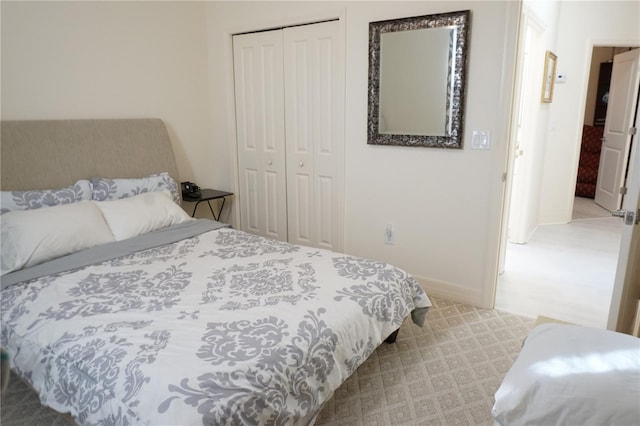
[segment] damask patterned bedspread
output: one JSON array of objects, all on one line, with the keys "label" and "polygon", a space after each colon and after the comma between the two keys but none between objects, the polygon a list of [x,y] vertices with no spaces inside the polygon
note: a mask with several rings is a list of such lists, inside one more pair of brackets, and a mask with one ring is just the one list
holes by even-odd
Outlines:
[{"label": "damask patterned bedspread", "polygon": [[10,286],[2,292],[2,345],[11,353],[13,368],[39,392],[42,403],[62,412],[70,412],[79,424],[124,424],[183,425],[208,424],[310,424],[332,393],[412,311],[414,322],[420,323],[431,303],[417,282],[403,270],[380,262],[269,240],[226,227],[108,261]]}]

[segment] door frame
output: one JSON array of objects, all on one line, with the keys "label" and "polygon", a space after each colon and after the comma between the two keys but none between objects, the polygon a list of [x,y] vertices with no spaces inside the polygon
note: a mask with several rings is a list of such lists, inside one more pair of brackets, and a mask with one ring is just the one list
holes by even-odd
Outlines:
[{"label": "door frame", "polygon": [[[638,235],[640,231],[640,224],[624,225],[622,235],[620,247],[621,253],[618,257],[618,261],[609,311],[607,329],[623,332],[631,332],[630,326],[633,313],[640,295],[640,282],[637,281],[639,270],[637,262],[640,255],[638,251]],[[637,132],[630,139],[630,146],[628,162],[628,170],[623,184],[627,187],[629,196],[623,197],[621,208],[628,210],[636,210],[636,215],[640,214],[637,209],[640,204],[640,163],[640,138]],[[640,90],[637,95],[635,121],[630,124],[637,129],[640,125]],[[636,282],[631,281],[635,276]],[[636,240],[634,248],[634,236]]]},{"label": "door frame", "polygon": [[[507,163],[505,175],[505,192],[503,206],[498,264],[498,275],[504,271],[505,258],[509,241],[510,218],[515,196],[513,194],[516,184],[514,176],[514,169],[516,158],[517,141],[519,118],[527,109],[523,102],[526,98],[525,93],[525,77],[528,71],[530,76],[535,74],[535,69],[524,70],[525,65],[534,68],[534,61],[525,62],[524,57],[527,32],[531,31],[537,40],[531,40],[532,47],[539,43],[539,39],[545,28],[543,21],[527,6],[522,7],[517,56],[517,66],[513,105],[510,116],[511,126],[507,151]],[[520,186],[525,186],[527,177],[522,177]],[[495,285],[497,289],[497,278]],[[533,55],[533,51],[528,54]],[[536,121],[538,116],[536,112]]]}]

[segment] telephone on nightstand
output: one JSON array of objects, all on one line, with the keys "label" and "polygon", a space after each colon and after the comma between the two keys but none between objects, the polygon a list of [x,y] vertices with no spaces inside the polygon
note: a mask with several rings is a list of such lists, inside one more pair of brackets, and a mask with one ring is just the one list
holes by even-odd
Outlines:
[{"label": "telephone on nightstand", "polygon": [[188,181],[184,182],[181,182],[182,197],[186,200],[190,200],[199,199],[201,196],[200,187],[193,183]]}]

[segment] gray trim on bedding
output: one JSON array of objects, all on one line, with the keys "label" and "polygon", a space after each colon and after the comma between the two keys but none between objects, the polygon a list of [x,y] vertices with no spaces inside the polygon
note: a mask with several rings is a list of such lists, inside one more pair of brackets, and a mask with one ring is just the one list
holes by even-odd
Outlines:
[{"label": "gray trim on bedding", "polygon": [[93,264],[132,254],[138,251],[160,246],[198,235],[213,230],[230,226],[226,224],[206,219],[199,219],[172,226],[129,239],[105,244],[55,259],[35,266],[10,273],[1,277],[0,284],[2,290],[17,283],[45,276],[76,269]]},{"label": "gray trim on bedding", "polygon": [[424,307],[422,308],[418,308],[414,309],[411,313],[411,316],[412,320],[416,325],[423,326],[426,318],[426,314],[428,313],[429,309],[429,307]]}]

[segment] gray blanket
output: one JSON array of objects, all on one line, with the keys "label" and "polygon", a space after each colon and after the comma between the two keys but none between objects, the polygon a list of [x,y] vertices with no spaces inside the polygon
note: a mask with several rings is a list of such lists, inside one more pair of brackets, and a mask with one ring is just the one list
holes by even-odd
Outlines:
[{"label": "gray blanket", "polygon": [[0,277],[0,289],[4,289],[17,283],[84,267],[93,264],[132,254],[138,251],[164,245],[220,228],[229,227],[229,225],[205,219],[186,222],[165,228],[136,237],[125,240],[105,244],[65,256],[37,265],[10,273]]}]

